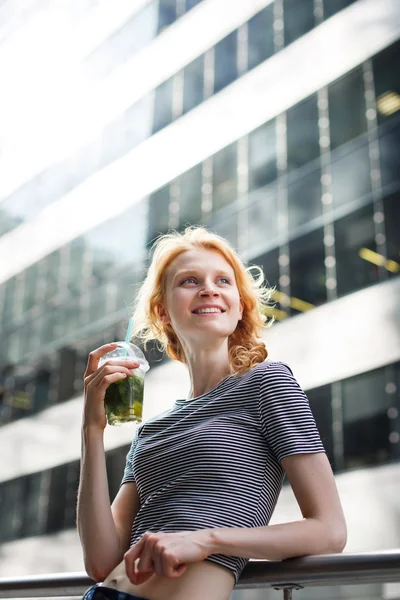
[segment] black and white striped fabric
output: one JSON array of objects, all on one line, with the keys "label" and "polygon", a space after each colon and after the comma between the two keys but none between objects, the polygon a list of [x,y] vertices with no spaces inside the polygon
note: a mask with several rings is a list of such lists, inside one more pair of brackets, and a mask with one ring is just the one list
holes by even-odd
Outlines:
[{"label": "black and white striped fabric", "polygon": [[[137,542],[145,532],[174,532],[212,528],[264,526],[268,524],[282,487],[284,472],[280,462],[283,458],[293,454],[325,452],[307,399],[288,366],[283,363],[266,361],[243,374],[230,376],[209,392],[191,400],[177,400],[172,409],[141,425],[137,431],[128,455],[122,483],[136,481],[141,506],[132,528],[131,545]],[[205,559],[229,569],[237,581],[248,559],[214,554]]]}]

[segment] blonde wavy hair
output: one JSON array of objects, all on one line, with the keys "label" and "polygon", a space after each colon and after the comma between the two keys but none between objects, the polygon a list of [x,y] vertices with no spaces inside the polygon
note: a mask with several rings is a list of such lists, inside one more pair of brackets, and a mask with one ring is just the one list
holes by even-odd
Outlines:
[{"label": "blonde wavy hair", "polygon": [[[170,324],[163,324],[158,311],[165,300],[166,271],[170,264],[183,252],[194,249],[204,249],[219,252],[233,269],[240,298],[243,304],[243,315],[234,332],[229,336],[228,343],[229,362],[233,373],[240,374],[264,361],[268,354],[265,344],[260,340],[263,329],[272,325],[273,319],[267,320],[265,314],[269,306],[273,289],[263,286],[264,274],[258,266],[246,268],[236,252],[224,238],[202,227],[190,226],[182,233],[173,231],[159,237],[152,246],[153,255],[147,275],[137,294],[133,311],[134,323],[133,334],[144,343],[144,348],[148,342],[155,340],[159,349],[172,359],[187,363],[183,347]],[[258,277],[254,277],[250,272],[254,269],[258,270]]]}]

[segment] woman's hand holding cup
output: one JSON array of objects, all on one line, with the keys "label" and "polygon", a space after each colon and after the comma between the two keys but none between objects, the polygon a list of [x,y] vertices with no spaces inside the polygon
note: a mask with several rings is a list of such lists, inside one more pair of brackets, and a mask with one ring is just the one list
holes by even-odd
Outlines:
[{"label": "woman's hand holding cup", "polygon": [[102,346],[89,353],[87,366],[84,376],[84,388],[85,394],[83,420],[83,427],[94,427],[104,431],[107,423],[104,401],[106,390],[112,383],[133,375],[133,370],[140,366],[139,362],[135,360],[126,360],[116,361],[115,359],[105,362],[99,367],[99,361],[103,356],[117,347],[117,343],[111,343]]}]

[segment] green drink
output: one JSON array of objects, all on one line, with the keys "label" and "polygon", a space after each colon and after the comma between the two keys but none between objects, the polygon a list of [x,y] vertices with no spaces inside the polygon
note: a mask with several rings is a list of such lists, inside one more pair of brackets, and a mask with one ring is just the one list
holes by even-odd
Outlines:
[{"label": "green drink", "polygon": [[136,360],[140,363],[140,367],[134,370],[134,374],[109,385],[106,391],[105,398],[105,408],[108,425],[118,425],[129,424],[133,422],[141,423],[142,419],[144,387],[144,378],[149,366],[142,352],[137,346],[123,342],[118,342],[118,347],[114,350],[104,355],[99,362],[99,366],[107,361],[114,361],[119,363],[125,360]]}]

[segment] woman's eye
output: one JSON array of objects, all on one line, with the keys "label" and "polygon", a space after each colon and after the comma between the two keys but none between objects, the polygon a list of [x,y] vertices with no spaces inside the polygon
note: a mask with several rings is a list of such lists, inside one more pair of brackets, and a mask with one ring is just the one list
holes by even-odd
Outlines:
[{"label": "woman's eye", "polygon": [[220,281],[223,281],[225,283],[230,284],[230,282],[226,277],[222,277],[221,276]]},{"label": "woman's eye", "polygon": [[195,278],[191,277],[189,277],[182,281],[182,283],[186,283],[190,282],[189,283],[193,282],[196,283],[196,282]]}]

